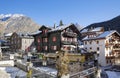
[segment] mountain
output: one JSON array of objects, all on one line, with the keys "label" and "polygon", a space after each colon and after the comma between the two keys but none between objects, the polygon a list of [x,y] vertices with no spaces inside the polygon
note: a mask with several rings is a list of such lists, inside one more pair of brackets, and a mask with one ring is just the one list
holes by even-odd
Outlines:
[{"label": "mountain", "polygon": [[118,16],[110,20],[98,23],[95,23],[88,26],[83,29],[88,29],[88,30],[98,27],[103,27],[105,31],[112,30],[117,30],[120,34],[120,16]]},{"label": "mountain", "polygon": [[34,22],[31,18],[26,16],[22,14],[5,14],[7,15],[3,14],[0,14],[0,35],[3,35],[5,33],[20,32],[18,33],[28,33],[36,31],[40,28],[40,26]]}]

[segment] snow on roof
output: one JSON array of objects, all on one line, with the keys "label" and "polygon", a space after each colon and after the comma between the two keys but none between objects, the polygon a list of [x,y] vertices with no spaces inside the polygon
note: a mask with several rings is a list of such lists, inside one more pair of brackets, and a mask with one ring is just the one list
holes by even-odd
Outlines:
[{"label": "snow on roof", "polygon": [[63,25],[56,28],[53,28],[53,29],[48,32],[51,32],[61,30],[62,30],[72,25],[73,24],[69,24],[67,25]]},{"label": "snow on roof", "polygon": [[81,32],[81,33],[88,32],[88,29],[83,29]]},{"label": "snow on roof", "polygon": [[94,39],[105,38],[116,32],[119,34],[117,31],[113,30],[109,31],[106,31],[96,37],[88,38],[88,36],[87,36],[81,40],[88,40],[91,39],[89,40]]},{"label": "snow on roof", "polygon": [[14,33],[8,33],[4,35],[7,37],[10,36]]},{"label": "snow on roof", "polygon": [[114,30],[110,30],[112,31],[106,31],[99,35],[97,38],[103,38],[108,36],[114,33],[115,32],[117,31]]},{"label": "snow on roof", "polygon": [[40,30],[37,31],[30,34],[31,35],[35,35],[41,33],[43,31],[38,31]]},{"label": "snow on roof", "polygon": [[108,71],[106,71],[106,72],[108,76],[108,78],[120,78],[120,72]]},{"label": "snow on roof", "polygon": [[91,31],[99,31],[103,28],[101,27],[96,27],[98,28],[95,28]]}]

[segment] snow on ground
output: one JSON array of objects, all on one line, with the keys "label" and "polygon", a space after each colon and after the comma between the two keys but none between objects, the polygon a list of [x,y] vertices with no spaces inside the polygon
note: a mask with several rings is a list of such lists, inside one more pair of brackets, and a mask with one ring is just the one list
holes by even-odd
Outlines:
[{"label": "snow on ground", "polygon": [[108,71],[106,71],[106,72],[108,76],[108,78],[120,78],[120,72]]},{"label": "snow on ground", "polygon": [[16,67],[0,67],[0,69],[5,71],[11,75],[11,78],[15,78],[15,76],[19,76],[21,78],[21,77],[25,77],[27,73],[23,71]]},{"label": "snow on ground", "polygon": [[50,75],[55,76],[57,75],[57,70],[47,67],[39,67],[35,68],[38,69],[40,71]]}]

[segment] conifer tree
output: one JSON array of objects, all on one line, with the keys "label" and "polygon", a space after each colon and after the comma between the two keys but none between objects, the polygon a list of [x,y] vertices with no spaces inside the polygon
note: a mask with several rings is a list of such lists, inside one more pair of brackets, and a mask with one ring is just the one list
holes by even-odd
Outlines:
[{"label": "conifer tree", "polygon": [[60,20],[59,26],[62,26],[63,24],[62,20]]}]

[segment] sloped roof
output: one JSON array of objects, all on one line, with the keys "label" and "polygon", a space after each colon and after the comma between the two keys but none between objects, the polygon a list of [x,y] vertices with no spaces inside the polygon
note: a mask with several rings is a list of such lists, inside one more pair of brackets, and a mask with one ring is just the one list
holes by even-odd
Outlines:
[{"label": "sloped roof", "polygon": [[85,40],[98,39],[105,38],[113,34],[113,33],[117,33],[120,37],[120,35],[116,30],[112,30],[110,31],[106,31],[96,37],[90,38],[89,39],[87,35],[84,39],[81,40]]},{"label": "sloped roof", "polygon": [[40,30],[41,32],[42,28],[51,29],[49,26],[42,25],[39,30]]},{"label": "sloped roof", "polygon": [[99,31],[104,27],[97,27],[98,28],[95,28],[91,31]]},{"label": "sloped roof", "polygon": [[63,30],[68,27],[74,24],[67,24],[69,25],[65,25],[59,26],[55,28],[54,28],[48,32],[51,32]]},{"label": "sloped roof", "polygon": [[32,35],[27,34],[29,33],[21,33],[15,32],[11,35],[15,35],[14,34],[20,37],[21,38],[31,38],[29,39],[33,38]]},{"label": "sloped roof", "polygon": [[7,37],[9,37],[14,33],[8,33],[4,35]]},{"label": "sloped roof", "polygon": [[81,33],[88,32],[88,29],[83,29],[81,32]]},{"label": "sloped roof", "polygon": [[106,31],[99,35],[97,38],[103,38],[107,37],[116,32],[118,31],[112,30],[110,31]]},{"label": "sloped roof", "polygon": [[31,35],[36,35],[41,33],[42,31],[41,32],[42,28],[44,28],[48,28],[49,29],[48,32],[49,33],[57,31],[61,31],[69,27],[71,27],[71,30],[72,28],[74,32],[75,30],[76,34],[77,32],[80,37],[80,33],[76,26],[73,24],[68,24],[66,25],[58,26],[55,28],[50,28],[47,27],[43,25],[41,29],[40,27],[39,31],[35,32],[36,33],[31,33]]},{"label": "sloped roof", "polygon": [[36,35],[41,33],[43,31],[39,31],[38,29],[38,31],[28,34],[31,35]]}]

